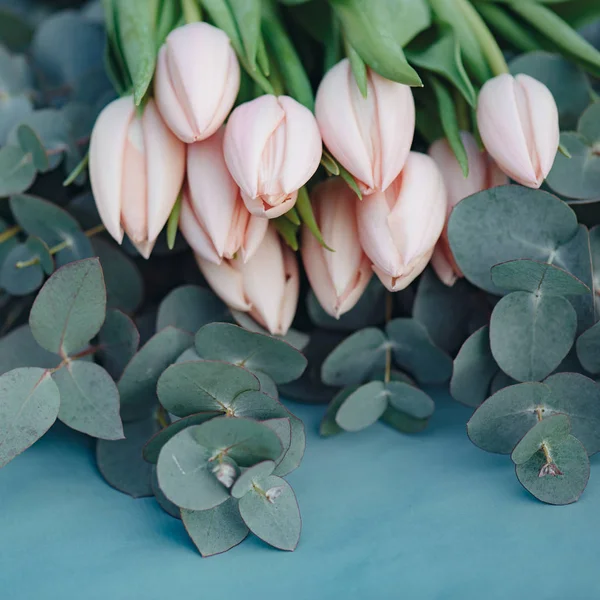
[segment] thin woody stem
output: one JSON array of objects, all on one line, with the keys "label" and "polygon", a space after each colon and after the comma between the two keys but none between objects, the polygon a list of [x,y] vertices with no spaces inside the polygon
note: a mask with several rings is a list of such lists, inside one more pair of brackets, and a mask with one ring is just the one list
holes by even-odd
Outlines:
[{"label": "thin woody stem", "polygon": [[20,232],[21,231],[21,227],[17,225],[16,225],[7,229],[1,233],[0,234],[0,243],[2,243],[10,239]]},{"label": "thin woody stem", "polygon": [[[541,448],[544,454],[545,459],[547,464],[551,464],[553,462],[548,447],[544,441],[541,446]],[[535,410],[538,421],[542,421],[543,418],[542,413],[542,408],[540,407],[536,407]]]}]

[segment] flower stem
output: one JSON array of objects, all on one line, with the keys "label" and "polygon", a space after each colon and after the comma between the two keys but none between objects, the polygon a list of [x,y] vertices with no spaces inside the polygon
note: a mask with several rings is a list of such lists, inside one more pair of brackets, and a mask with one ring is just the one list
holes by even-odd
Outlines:
[{"label": "flower stem", "polygon": [[197,0],[181,0],[182,11],[184,16],[185,21],[187,24],[202,21],[202,13],[199,4]]}]

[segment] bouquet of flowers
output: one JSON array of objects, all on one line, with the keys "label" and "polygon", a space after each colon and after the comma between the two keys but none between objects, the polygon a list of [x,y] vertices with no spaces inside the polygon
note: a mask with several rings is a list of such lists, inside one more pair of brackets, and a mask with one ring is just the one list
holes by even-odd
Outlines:
[{"label": "bouquet of flowers", "polygon": [[294,550],[302,525],[294,491],[283,477],[300,465],[305,445],[304,425],[278,398],[328,405],[320,428],[323,437],[361,430],[380,420],[404,434],[425,429],[435,408],[427,386],[449,383],[452,397],[476,409],[466,427],[470,439],[483,450],[510,455],[522,486],[544,503],[565,504],[578,500],[589,478],[589,456],[600,449],[600,330],[596,287],[600,274],[600,102],[600,4],[584,0],[104,0],[62,10],[25,0],[0,3],[0,304],[0,467],[33,444],[58,420],[97,439],[97,465],[109,484],[135,497],[154,495],[164,509],[181,520],[204,557],[229,550],[252,532],[276,548]]}]

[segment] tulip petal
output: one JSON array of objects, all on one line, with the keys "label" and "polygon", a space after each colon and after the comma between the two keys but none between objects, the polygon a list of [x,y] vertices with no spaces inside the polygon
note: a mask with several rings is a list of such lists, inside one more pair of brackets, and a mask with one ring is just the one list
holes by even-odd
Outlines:
[{"label": "tulip petal", "polygon": [[145,108],[142,120],[146,153],[147,184],[148,240],[155,240],[164,226],[177,199],[183,182],[185,171],[185,146],[169,129],[161,117],[153,100],[149,100]]},{"label": "tulip petal", "polygon": [[253,215],[260,218],[271,219],[281,216],[293,208],[297,200],[298,191],[292,193],[289,197],[279,204],[275,206],[267,207],[260,197],[249,197],[244,193],[242,191],[242,199],[248,211]]},{"label": "tulip petal", "polygon": [[244,263],[248,262],[254,255],[265,237],[268,227],[269,220],[251,215],[248,221],[244,237],[244,241],[241,247],[242,259]]},{"label": "tulip petal", "polygon": [[441,242],[438,242],[431,259],[431,265],[440,281],[450,288],[457,282],[458,278],[451,265],[447,259],[443,250],[440,246]]},{"label": "tulip petal", "polygon": [[395,292],[400,291],[408,287],[423,271],[432,257],[433,249],[428,252],[415,258],[415,260],[408,264],[403,274],[398,277],[392,277],[390,276],[373,265],[373,270],[376,274],[384,286],[391,292]]},{"label": "tulip petal", "polygon": [[247,312],[252,309],[252,305],[248,300],[244,292],[243,277],[237,268],[229,261],[223,261],[219,266],[205,260],[199,256],[195,257],[200,270],[215,294],[232,309]]},{"label": "tulip petal", "polygon": [[212,241],[196,215],[189,199],[189,192],[184,190],[179,221],[179,227],[182,234],[194,252],[205,260],[218,265],[222,262],[222,258],[217,252]]},{"label": "tulip petal", "polygon": [[127,96],[114,101],[107,105],[98,116],[91,135],[89,153],[89,169],[91,186],[100,217],[110,235],[120,244],[122,241],[124,232],[121,226],[121,206],[122,198],[121,194],[123,175],[123,161],[129,125],[135,115],[135,107],[132,96]]},{"label": "tulip petal", "polygon": [[280,308],[279,321],[278,335],[285,335],[288,331],[292,323],[295,316],[299,297],[299,290],[300,286],[298,265],[296,257],[294,253],[287,245],[281,244],[283,256],[285,279],[284,291],[282,301]]}]

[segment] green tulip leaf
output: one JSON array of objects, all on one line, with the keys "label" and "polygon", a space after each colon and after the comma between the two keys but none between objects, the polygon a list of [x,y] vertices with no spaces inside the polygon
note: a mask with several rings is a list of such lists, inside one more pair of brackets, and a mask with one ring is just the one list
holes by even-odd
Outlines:
[{"label": "green tulip leaf", "polygon": [[272,461],[268,460],[259,463],[249,468],[240,475],[234,484],[231,489],[231,495],[235,498],[239,499],[252,490],[254,485],[260,486],[263,482],[265,478],[269,477],[273,472],[276,464]]},{"label": "green tulip leaf", "polygon": [[[525,258],[545,263],[551,262],[565,268],[587,284],[581,276],[551,257],[561,251],[561,246],[572,239],[578,232],[577,220],[573,211],[563,202],[549,193],[514,185],[508,185],[489,189],[466,198],[455,207],[451,214],[448,225],[448,235],[452,251],[460,269],[471,283],[491,293],[500,294],[500,290],[492,283],[490,269],[498,263]],[[539,217],[540,213],[545,216],[542,222]],[[477,252],[473,252],[473,247],[478,248]]]},{"label": "green tulip leaf", "polygon": [[579,440],[573,436],[568,436],[559,442],[548,446],[552,462],[549,469],[546,457],[541,449],[525,463],[516,465],[516,474],[519,481],[533,496],[545,503],[557,505],[564,505],[577,501],[583,492],[588,482],[590,469],[588,456],[585,449]]},{"label": "green tulip leaf", "polygon": [[215,411],[228,412],[228,406],[238,395],[247,390],[259,391],[259,383],[255,376],[244,368],[224,362],[201,360],[201,361],[177,363],[167,368],[158,381],[157,392],[161,403],[167,411],[179,417],[185,417],[202,411]]},{"label": "green tulip leaf", "polygon": [[199,511],[181,510],[181,518],[188,534],[203,557],[207,557],[227,551],[241,543],[248,536],[249,530],[241,518],[237,499],[230,498],[221,504],[209,510]]},{"label": "green tulip leaf", "polygon": [[272,475],[263,480],[261,491],[253,489],[239,500],[239,510],[243,520],[252,533],[270,545],[281,550],[293,551],[298,543],[301,530],[301,518],[295,494],[287,482],[279,477]]},{"label": "green tulip leaf", "polygon": [[125,424],[124,429],[125,438],[121,440],[98,440],[96,447],[96,461],[100,472],[106,481],[114,488],[135,498],[148,497],[154,494],[151,484],[152,467],[142,459],[142,449],[147,440],[157,431],[158,427],[156,420],[153,416],[143,420]]},{"label": "green tulip leaf", "polygon": [[169,325],[193,334],[206,324],[222,320],[227,318],[227,308],[210,290],[197,286],[187,285],[176,288],[164,298],[159,307],[156,326],[157,332]]},{"label": "green tulip leaf", "polygon": [[352,394],[348,395],[337,411],[335,418],[337,425],[346,431],[353,432],[359,431],[368,427],[377,421],[384,413],[388,405],[388,394],[384,383],[379,381],[374,381],[363,385],[356,390]]},{"label": "green tulip leaf", "polygon": [[115,383],[108,373],[100,366],[92,362],[78,361],[70,361],[51,375],[61,393],[61,403],[58,417],[64,423],[73,429],[87,434],[93,437],[109,440],[123,439],[123,427],[119,412],[119,394]]},{"label": "green tulip leaf", "polygon": [[571,425],[568,415],[556,414],[540,420],[530,431],[529,430],[516,446],[511,454],[511,458],[515,465],[520,465],[525,463],[541,449],[544,444],[548,447],[552,447],[561,442],[571,434]]},{"label": "green tulip leaf", "polygon": [[104,367],[113,379],[117,380],[121,377],[126,366],[138,350],[140,338],[137,328],[131,318],[119,310],[112,309],[107,311],[106,318],[98,336],[99,347],[97,355]]},{"label": "green tulip leaf", "polygon": [[450,391],[453,398],[466,405],[474,408],[480,405],[488,396],[492,380],[499,370],[490,349],[489,326],[484,326],[471,335],[462,346],[454,361],[453,373],[450,383]]},{"label": "green tulip leaf", "polygon": [[424,326],[414,319],[401,318],[390,321],[386,326],[386,331],[392,345],[393,358],[397,365],[411,374],[422,384],[433,384],[444,383],[450,379],[452,372],[452,360],[449,355],[434,344]]},{"label": "green tulip leaf", "polygon": [[252,372],[259,371],[267,374],[277,384],[290,382],[301,376],[305,369],[307,362],[305,357],[297,350],[289,344],[280,339],[248,331],[236,325],[225,323],[212,323],[201,328],[195,336],[195,346],[198,353],[202,358],[213,360],[223,360],[245,368]]},{"label": "green tulip leaf", "polygon": [[534,381],[543,379],[555,370],[568,353],[574,343],[577,327],[577,315],[569,301],[562,297],[524,292],[513,292],[500,300],[493,310],[490,325],[490,347],[495,360],[503,371],[518,381]]},{"label": "green tulip leaf", "polygon": [[71,263],[55,272],[41,289],[32,307],[29,319],[32,333],[40,345],[50,351],[65,357],[85,346],[99,331],[105,319],[106,305],[106,292],[100,263],[97,257]]},{"label": "green tulip leaf", "polygon": [[526,259],[521,259],[504,262],[493,266],[491,270],[491,276],[493,284],[502,289],[512,291],[523,291],[557,296],[578,295],[589,293],[590,289],[587,285],[568,272],[553,265]]},{"label": "green tulip leaf", "polygon": [[322,380],[325,384],[333,386],[351,385],[364,382],[374,371],[383,369],[385,365],[385,359],[387,339],[381,330],[372,327],[357,331],[342,342],[329,354],[322,364],[321,373]]},{"label": "green tulip leaf", "polygon": [[28,448],[47,432],[55,421],[58,415],[61,398],[58,388],[52,379],[48,370],[30,367],[12,370],[0,377],[0,467],[4,466],[19,454]]},{"label": "green tulip leaf", "polygon": [[148,417],[154,409],[157,402],[156,387],[160,376],[193,341],[192,336],[186,332],[170,327],[166,327],[151,338],[133,357],[127,365],[118,383],[118,388],[121,400],[121,416],[124,422],[136,420]]}]

